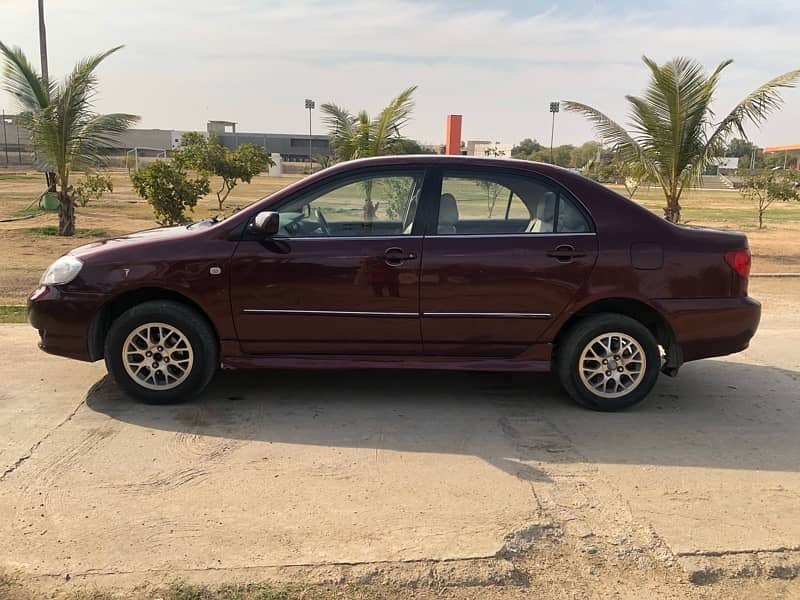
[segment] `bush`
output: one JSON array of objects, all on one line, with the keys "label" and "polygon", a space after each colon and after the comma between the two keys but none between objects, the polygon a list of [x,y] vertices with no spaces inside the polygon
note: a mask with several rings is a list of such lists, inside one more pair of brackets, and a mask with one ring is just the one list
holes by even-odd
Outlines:
[{"label": "bush", "polygon": [[131,177],[134,188],[139,195],[147,200],[153,208],[156,220],[161,225],[175,225],[185,223],[189,221],[185,214],[186,209],[193,210],[200,198],[209,192],[209,180],[205,177],[199,177],[195,179],[188,178],[186,172],[172,163],[158,160],[147,167],[135,173]]},{"label": "bush", "polygon": [[79,181],[73,188],[72,194],[74,199],[83,207],[87,206],[89,200],[99,200],[105,192],[113,192],[113,185],[110,177],[100,174],[87,173],[84,179]]},{"label": "bush", "polygon": [[233,151],[221,145],[216,134],[207,137],[199,132],[188,132],[183,135],[181,147],[175,151],[175,162],[181,168],[188,168],[203,176],[214,175],[221,177],[223,181],[221,188],[216,192],[219,210],[223,209],[224,202],[239,181],[250,183],[253,177],[266,170],[275,164],[264,148],[251,144],[243,144]]}]

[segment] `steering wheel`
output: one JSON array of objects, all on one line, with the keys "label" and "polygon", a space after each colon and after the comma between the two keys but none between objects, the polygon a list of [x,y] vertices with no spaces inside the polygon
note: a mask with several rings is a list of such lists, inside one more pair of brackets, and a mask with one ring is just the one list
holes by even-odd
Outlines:
[{"label": "steering wheel", "polygon": [[316,208],[315,213],[318,220],[320,229],[321,229],[322,233],[329,237],[330,231],[327,221],[322,212],[321,208]]}]

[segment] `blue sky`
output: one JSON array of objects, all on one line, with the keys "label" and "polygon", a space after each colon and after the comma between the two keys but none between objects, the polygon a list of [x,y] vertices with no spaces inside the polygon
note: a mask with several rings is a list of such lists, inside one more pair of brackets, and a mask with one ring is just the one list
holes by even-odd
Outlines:
[{"label": "blue sky", "polygon": [[[511,142],[527,137],[549,140],[549,101],[569,99],[589,103],[623,122],[626,116],[625,94],[642,92],[648,76],[640,56],[645,53],[661,62],[679,54],[694,57],[711,69],[724,58],[734,58],[720,85],[717,112],[726,111],[750,90],[774,76],[800,66],[800,4],[796,1],[755,2],[751,1],[646,3],[641,1],[473,2],[405,0],[347,0],[304,2],[300,0],[233,0],[211,2],[191,0],[120,2],[104,0],[46,0],[51,74],[63,76],[75,59],[123,43],[127,46],[102,67],[98,109],[141,114],[143,127],[203,129],[208,119],[235,120],[242,131],[306,132],[308,114],[302,109],[305,96],[375,113],[395,94],[410,84],[418,84],[416,111],[405,133],[426,142],[441,142],[447,113],[464,114],[464,138]],[[0,0],[0,41],[22,46],[38,64],[35,1]],[[800,89],[785,93],[787,106],[761,129],[750,134],[761,145],[800,143]],[[594,136],[580,116],[561,113],[556,124],[556,143],[579,143]],[[0,107],[14,111],[12,99],[0,93]],[[314,130],[323,128],[314,114]]]}]

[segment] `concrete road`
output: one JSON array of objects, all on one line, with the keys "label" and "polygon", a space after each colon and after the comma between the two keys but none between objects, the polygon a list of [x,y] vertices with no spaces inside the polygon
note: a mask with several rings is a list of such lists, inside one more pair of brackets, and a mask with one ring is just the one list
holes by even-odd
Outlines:
[{"label": "concrete road", "polygon": [[662,377],[647,403],[622,414],[598,414],[574,407],[549,376],[399,372],[281,372],[222,373],[200,399],[184,406],[152,407],[131,402],[105,376],[103,364],[83,364],[45,355],[37,351],[35,331],[24,325],[0,326],[0,541],[0,567],[34,575],[164,573],[329,564],[502,557],[533,537],[556,529],[591,550],[668,561],[685,556],[768,556],[800,548],[800,351],[800,322],[790,313],[766,317],[751,350],[733,357],[686,365],[676,380]]}]

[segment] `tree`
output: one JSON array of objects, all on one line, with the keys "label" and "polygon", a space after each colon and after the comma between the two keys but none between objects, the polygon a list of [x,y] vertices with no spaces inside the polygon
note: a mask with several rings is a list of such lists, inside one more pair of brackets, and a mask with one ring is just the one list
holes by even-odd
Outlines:
[{"label": "tree", "polygon": [[[340,161],[391,154],[393,149],[404,139],[399,131],[408,121],[414,106],[412,96],[417,87],[411,86],[403,91],[388,104],[375,119],[371,119],[366,111],[362,110],[356,116],[344,108],[332,103],[326,103],[321,106],[323,121],[328,128],[334,157]],[[376,208],[371,199],[372,187],[368,181],[365,185],[364,222],[371,222],[375,219]]]},{"label": "tree", "polygon": [[421,145],[415,140],[404,138],[402,138],[395,141],[391,146],[388,153],[394,155],[431,154],[435,153],[431,150]]},{"label": "tree", "polygon": [[758,219],[759,229],[763,229],[763,217],[768,208],[776,201],[795,201],[800,200],[798,189],[800,182],[800,177],[796,171],[780,171],[768,170],[758,174],[753,174],[746,172],[739,173],[743,180],[743,185],[739,190],[744,197],[756,204],[758,212]]},{"label": "tree", "polygon": [[[563,167],[568,167],[575,166],[574,155],[577,149],[573,145],[567,144],[568,145],[556,146],[553,150],[553,158],[552,163]],[[551,163],[550,152],[549,148],[540,147],[539,149],[528,155],[523,155],[518,152],[515,157],[514,150],[512,147],[512,157],[538,162]]]},{"label": "tree", "polygon": [[[7,92],[16,98],[22,110],[20,117],[20,123],[28,127],[30,114],[43,109],[49,105],[52,87],[46,74],[46,63],[43,62],[43,75],[39,76],[21,49],[17,47],[11,48],[0,42],[0,50],[3,54],[5,59],[5,88]],[[56,174],[52,172],[44,172],[48,191],[56,191]],[[43,23],[43,15],[40,6],[40,28]],[[39,48],[43,51],[43,59],[46,54],[46,49]],[[43,40],[40,36],[40,45]]]},{"label": "tree", "polygon": [[[748,168],[753,169],[763,167],[763,150],[748,140],[736,137],[732,139],[724,151],[725,156],[740,158],[739,164],[739,168]],[[755,161],[752,160],[755,156]]]},{"label": "tree", "polygon": [[185,223],[189,221],[185,214],[187,208],[192,210],[200,198],[208,193],[210,188],[207,177],[201,176],[194,179],[189,179],[186,173],[178,163],[157,160],[145,168],[132,174],[131,178],[135,192],[149,202],[153,208],[156,220],[161,225],[175,225]]},{"label": "tree", "polygon": [[501,157],[505,156],[505,151],[495,146],[484,149],[484,155],[487,157]]},{"label": "tree", "polygon": [[486,192],[487,198],[487,208],[488,218],[491,218],[498,197],[503,187],[499,184],[492,181],[482,179],[475,182],[475,183]]},{"label": "tree", "polygon": [[96,114],[93,109],[93,100],[96,93],[97,81],[94,71],[103,60],[123,46],[118,46],[108,51],[78,62],[64,81],[59,84],[44,81],[34,69],[20,48],[10,48],[0,43],[0,48],[5,56],[5,89],[18,100],[23,109],[22,124],[29,130],[38,165],[48,172],[55,173],[59,197],[59,235],[73,235],[75,228],[74,202],[70,192],[70,174],[74,171],[104,163],[103,150],[113,144],[114,139],[139,118],[129,114]]},{"label": "tree", "polygon": [[89,200],[99,200],[106,191],[113,192],[113,186],[111,178],[102,174],[90,173],[86,173],[84,179],[79,181],[73,188],[73,198],[83,207],[87,206]]},{"label": "tree", "polygon": [[578,147],[574,148],[570,161],[572,167],[579,168],[585,168],[592,161],[596,159],[600,145],[597,141],[588,141]]},{"label": "tree", "polygon": [[615,156],[610,162],[600,165],[597,169],[597,175],[600,181],[613,183],[624,186],[628,197],[632,199],[639,188],[644,182],[649,182],[649,178],[648,174],[640,162],[636,161],[627,161],[619,156]]},{"label": "tree", "polygon": [[731,133],[747,139],[745,125],[759,126],[772,113],[783,105],[780,89],[794,87],[800,76],[800,69],[788,72],[769,81],[750,93],[718,122],[711,108],[722,71],[733,61],[725,60],[709,75],[698,62],[680,56],[660,66],[646,56],[642,59],[650,70],[650,80],[643,97],[627,96],[632,124],[631,133],[597,109],[582,103],[571,101],[564,102],[565,109],[582,114],[591,122],[604,141],[609,143],[629,161],[638,161],[662,188],[666,202],[664,217],[673,222],[680,222],[680,198],[684,189],[699,179],[711,158],[718,156]]},{"label": "tree", "polygon": [[388,217],[393,220],[402,219],[405,215],[412,196],[411,192],[414,184],[414,179],[409,177],[390,177],[383,180],[386,187],[387,199],[385,209]]},{"label": "tree", "polygon": [[512,148],[511,153],[511,158],[530,159],[531,156],[537,152],[543,149],[543,146],[535,140],[531,140],[530,138],[525,138]]},{"label": "tree", "polygon": [[223,185],[216,192],[219,210],[223,210],[223,204],[235,186],[240,182],[250,183],[253,177],[275,164],[263,148],[253,144],[242,144],[233,152],[219,143],[217,134],[213,134],[208,138],[200,132],[188,132],[182,136],[182,145],[175,153],[174,159],[179,168],[189,168],[200,174],[220,176]]},{"label": "tree", "polygon": [[[572,162],[574,153],[576,149],[573,145],[568,144],[555,147],[553,151],[553,164],[564,167],[572,167],[577,166]],[[548,160],[545,162],[550,162],[548,155]]]}]

